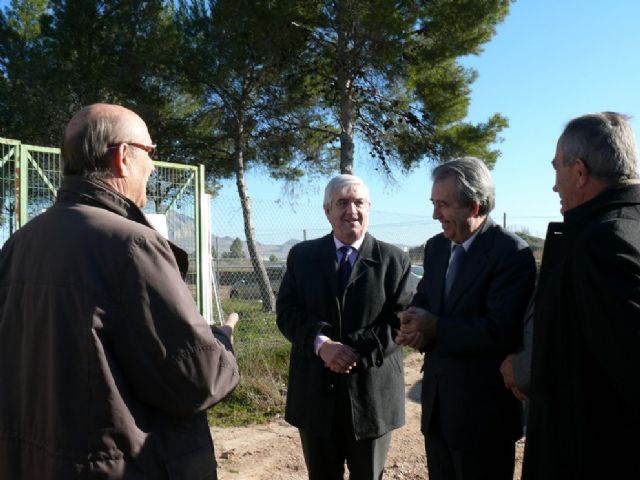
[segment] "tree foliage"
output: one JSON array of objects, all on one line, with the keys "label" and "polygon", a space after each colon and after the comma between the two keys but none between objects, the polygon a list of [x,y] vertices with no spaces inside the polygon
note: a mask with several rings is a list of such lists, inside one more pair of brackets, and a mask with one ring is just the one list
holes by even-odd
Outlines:
[{"label": "tree foliage", "polygon": [[475,125],[464,122],[468,110],[470,87],[477,74],[459,63],[460,57],[480,53],[482,44],[488,41],[495,32],[495,25],[507,16],[510,0],[437,0],[427,1],[405,0],[327,0],[319,2],[310,0],[304,3],[305,19],[295,24],[307,33],[307,47],[301,72],[308,81],[307,92],[315,98],[327,121],[336,133],[333,140],[340,143],[340,170],[345,174],[353,171],[354,137],[369,145],[371,156],[383,172],[390,173],[393,164],[409,170],[424,159],[440,162],[459,155],[477,155],[493,166],[500,152],[489,147],[498,140],[498,133],[507,126],[506,119],[496,113],[484,123]]},{"label": "tree foliage", "polygon": [[228,252],[222,252],[222,258],[233,259],[241,259],[245,258],[245,256],[240,238],[236,237],[231,244]]}]

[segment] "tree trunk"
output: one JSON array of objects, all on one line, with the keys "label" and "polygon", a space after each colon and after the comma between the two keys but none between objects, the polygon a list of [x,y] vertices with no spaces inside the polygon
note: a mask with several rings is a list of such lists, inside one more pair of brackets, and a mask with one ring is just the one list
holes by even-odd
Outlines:
[{"label": "tree trunk", "polygon": [[345,174],[353,174],[354,148],[353,134],[354,128],[354,109],[352,97],[352,88],[351,61],[347,45],[349,35],[347,31],[349,23],[345,15],[341,11],[338,15],[337,57],[336,61],[337,75],[337,86],[339,93],[339,106],[340,116],[339,121],[341,129],[340,138],[340,173]]},{"label": "tree trunk", "polygon": [[250,199],[247,192],[244,174],[244,164],[242,147],[239,141],[235,145],[236,167],[236,183],[241,205],[243,215],[245,234],[251,263],[258,282],[264,311],[275,312],[275,296],[264,264],[257,250],[252,220]]}]

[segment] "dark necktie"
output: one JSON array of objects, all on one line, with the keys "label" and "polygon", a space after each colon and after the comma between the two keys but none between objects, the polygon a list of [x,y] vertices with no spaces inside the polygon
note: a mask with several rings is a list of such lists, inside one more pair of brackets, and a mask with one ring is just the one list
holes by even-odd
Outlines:
[{"label": "dark necktie", "polygon": [[352,248],[348,246],[343,246],[339,248],[339,249],[343,256],[340,263],[338,271],[339,275],[339,296],[342,297],[350,276],[352,268],[349,258]]},{"label": "dark necktie", "polygon": [[445,298],[447,298],[450,292],[452,286],[454,282],[464,254],[465,252],[464,248],[460,245],[454,245],[451,253],[451,257],[448,269],[446,274],[445,281]]}]

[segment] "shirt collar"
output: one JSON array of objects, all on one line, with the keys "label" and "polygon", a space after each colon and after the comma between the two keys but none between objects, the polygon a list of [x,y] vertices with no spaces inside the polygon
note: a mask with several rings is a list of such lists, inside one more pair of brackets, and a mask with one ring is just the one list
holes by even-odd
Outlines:
[{"label": "shirt collar", "polygon": [[452,251],[454,247],[456,245],[461,245],[465,252],[468,252],[473,242],[478,234],[480,230],[480,228],[479,228],[466,240],[461,244],[451,241],[450,247]]},{"label": "shirt collar", "polygon": [[358,251],[362,245],[364,241],[365,236],[364,235],[359,239],[350,245],[345,244],[342,242],[334,235],[333,237],[335,246],[336,247],[336,251],[340,249],[343,246],[347,246],[355,250],[356,251]]}]

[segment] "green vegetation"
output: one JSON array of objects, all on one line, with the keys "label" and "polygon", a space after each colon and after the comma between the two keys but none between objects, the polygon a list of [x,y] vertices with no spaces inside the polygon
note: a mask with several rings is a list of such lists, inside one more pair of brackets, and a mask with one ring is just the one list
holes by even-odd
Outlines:
[{"label": "green vegetation", "polygon": [[208,419],[211,426],[237,426],[267,422],[283,414],[288,371],[288,362],[290,346],[287,340],[281,335],[276,326],[274,313],[263,311],[260,302],[247,300],[228,300],[223,301],[223,312],[238,312],[240,319],[234,337],[234,346],[241,373],[241,381],[233,393],[223,402],[208,411]]},{"label": "green vegetation", "polygon": [[544,246],[544,239],[537,237],[531,235],[526,229],[521,230],[514,233],[524,240],[529,245],[533,252],[535,257],[539,260],[541,258]]}]

